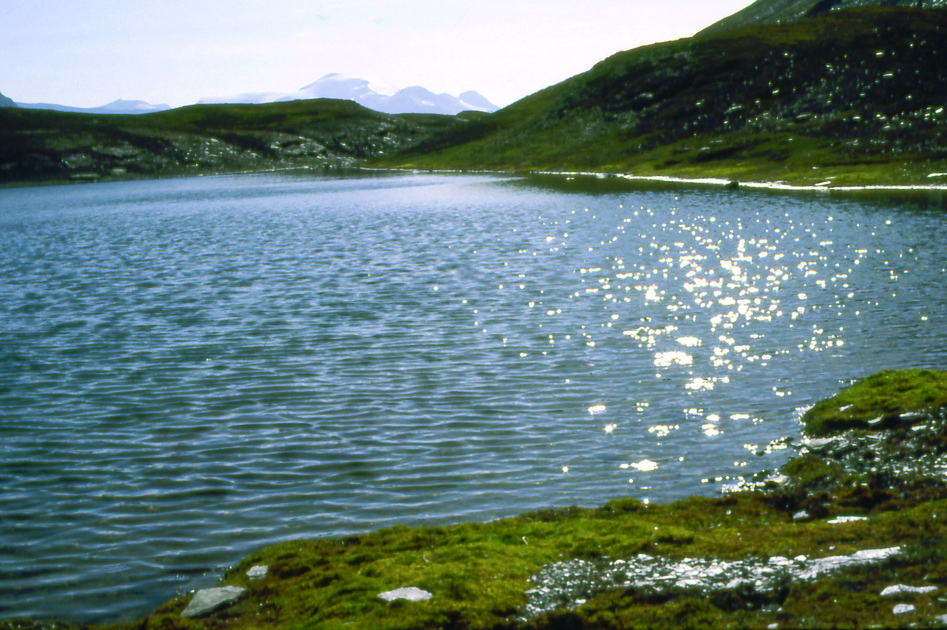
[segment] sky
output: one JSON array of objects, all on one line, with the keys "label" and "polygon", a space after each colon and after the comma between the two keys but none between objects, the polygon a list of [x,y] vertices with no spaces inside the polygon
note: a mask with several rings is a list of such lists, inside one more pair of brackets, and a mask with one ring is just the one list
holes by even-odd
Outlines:
[{"label": "sky", "polygon": [[333,71],[402,87],[420,85],[438,93],[476,90],[500,107],[587,70],[610,54],[652,43],[686,37],[750,4],[750,0],[408,0],[4,0],[0,4],[0,92],[18,102],[43,102],[80,107],[97,107],[121,98],[179,107],[206,98],[226,97],[248,92],[293,92]]}]

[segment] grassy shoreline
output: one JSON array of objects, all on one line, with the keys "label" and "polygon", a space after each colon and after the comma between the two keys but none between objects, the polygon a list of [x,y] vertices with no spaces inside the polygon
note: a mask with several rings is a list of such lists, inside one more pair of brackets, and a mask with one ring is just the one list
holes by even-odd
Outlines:
[{"label": "grassy shoreline", "polygon": [[[625,497],[599,507],[547,510],[489,522],[430,527],[397,526],[356,536],[289,541],[257,550],[225,572],[219,584],[240,593],[239,599],[196,617],[183,615],[195,594],[181,594],[138,621],[98,626],[99,630],[265,628],[368,628],[372,629],[485,628],[500,629],[713,627],[717,628],[932,627],[947,625],[947,481],[947,371],[905,370],[876,373],[815,406],[803,417],[806,436],[795,457],[779,470],[760,475],[750,490],[713,498],[695,497],[660,506]],[[68,623],[0,619],[0,629],[75,628]],[[385,601],[380,594],[409,587],[426,591],[430,599]]]}]

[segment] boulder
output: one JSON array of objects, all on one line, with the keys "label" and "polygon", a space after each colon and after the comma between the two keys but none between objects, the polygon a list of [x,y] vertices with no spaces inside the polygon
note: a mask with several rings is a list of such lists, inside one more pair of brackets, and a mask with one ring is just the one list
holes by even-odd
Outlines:
[{"label": "boulder", "polygon": [[432,598],[432,594],[428,592],[415,587],[407,587],[379,594],[379,597],[389,602],[400,599],[405,599],[411,601],[420,601],[427,600]]},{"label": "boulder", "polygon": [[232,586],[218,588],[204,589],[197,591],[191,601],[182,613],[183,617],[193,617],[211,612],[226,604],[232,603],[238,599],[244,594],[246,589]]}]

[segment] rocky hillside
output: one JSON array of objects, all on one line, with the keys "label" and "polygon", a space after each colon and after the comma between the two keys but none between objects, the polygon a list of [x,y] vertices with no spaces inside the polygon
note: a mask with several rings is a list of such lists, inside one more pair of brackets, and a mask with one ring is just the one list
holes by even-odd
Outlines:
[{"label": "rocky hillside", "polygon": [[471,125],[452,129],[420,146],[420,164],[433,167],[627,172],[643,175],[712,176],[740,179],[784,180],[799,183],[930,183],[932,174],[947,172],[947,74],[942,70],[947,47],[947,10],[868,7],[827,13],[807,19],[648,46],[614,55],[585,73],[536,94]]},{"label": "rocky hillside", "polygon": [[701,36],[721,33],[725,31],[771,24],[784,23],[807,17],[812,17],[834,11],[871,6],[897,6],[909,8],[941,8],[947,6],[947,0],[758,0],[750,6],[712,25],[697,35]]},{"label": "rocky hillside", "polygon": [[349,101],[312,100],[262,105],[200,105],[146,115],[96,115],[22,109],[0,109],[0,182],[88,181],[101,179],[213,173],[307,167],[343,167],[386,153],[411,147],[432,133],[463,122],[459,118],[438,116],[393,116],[376,113]]}]

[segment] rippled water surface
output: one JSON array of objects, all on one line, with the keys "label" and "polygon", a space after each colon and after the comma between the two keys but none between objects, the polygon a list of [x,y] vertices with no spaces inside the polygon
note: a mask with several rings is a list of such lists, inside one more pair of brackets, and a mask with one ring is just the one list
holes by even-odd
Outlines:
[{"label": "rippled water surface", "polygon": [[213,582],[219,571],[259,546],[290,538],[345,534],[391,525],[486,520],[542,507],[597,504],[626,495],[658,501],[714,492],[744,475],[780,464],[787,450],[758,457],[772,441],[799,435],[798,409],[882,368],[947,367],[947,220],[943,211],[896,203],[703,190],[634,190],[553,180],[421,175],[330,177],[266,175],[0,190],[0,616],[53,615],[76,621],[134,619],[177,593]]}]

